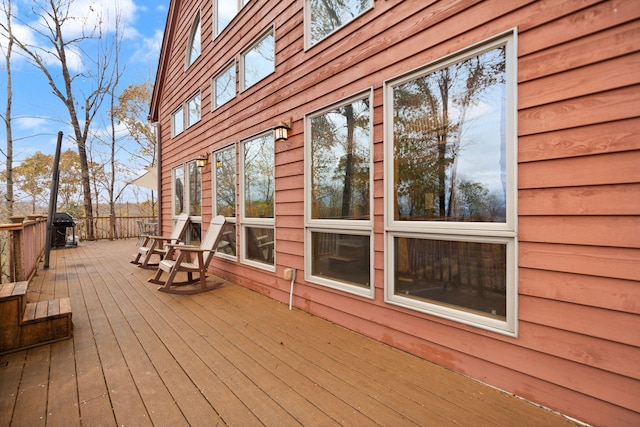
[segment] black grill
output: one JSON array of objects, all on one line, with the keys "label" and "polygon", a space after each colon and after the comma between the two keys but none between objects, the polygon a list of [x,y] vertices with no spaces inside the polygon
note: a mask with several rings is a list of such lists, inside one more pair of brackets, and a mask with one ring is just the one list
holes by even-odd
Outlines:
[{"label": "black grill", "polygon": [[75,221],[72,216],[65,212],[56,212],[52,221],[52,247],[63,247],[67,245],[67,229],[71,228],[71,235],[70,233],[71,240],[68,245],[76,246],[77,244],[75,236]]}]

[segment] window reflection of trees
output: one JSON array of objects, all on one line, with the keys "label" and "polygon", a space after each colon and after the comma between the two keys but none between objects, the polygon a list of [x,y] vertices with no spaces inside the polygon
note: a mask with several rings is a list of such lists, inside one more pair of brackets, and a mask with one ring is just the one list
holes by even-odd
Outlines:
[{"label": "window reflection of trees", "polygon": [[226,217],[235,217],[236,210],[235,209],[236,200],[235,183],[235,150],[231,148],[215,154],[215,171],[216,211],[216,215],[222,215]]},{"label": "window reflection of trees", "polygon": [[183,167],[178,167],[174,169],[174,215],[178,215],[184,212],[184,187],[183,182],[184,172]]},{"label": "window reflection of trees", "polygon": [[275,45],[273,31],[262,39],[251,49],[244,55],[244,88],[248,88],[270,73],[274,71],[275,67]]},{"label": "window reflection of trees", "polygon": [[309,0],[310,20],[309,27],[311,44],[314,44],[321,40],[334,31],[372,7],[372,0]]},{"label": "window reflection of trees", "polygon": [[370,117],[369,102],[367,98],[333,110],[311,119],[313,172],[312,179],[312,218],[359,219],[369,219]]},{"label": "window reflection of trees", "polygon": [[274,214],[274,157],[273,136],[270,134],[245,142],[244,145],[244,168],[245,216],[256,218],[273,218]]},{"label": "window reflection of trees", "polygon": [[[505,47],[499,47],[399,85],[394,88],[394,145],[396,209],[396,219],[467,221],[488,221],[497,222],[505,220],[505,171],[504,160],[505,144],[504,125]],[[492,154],[495,164],[482,164],[475,162],[474,167],[460,171],[460,159],[464,151],[473,144],[480,144],[482,149]],[[481,181],[488,176],[494,181],[502,181],[502,188],[487,188],[486,183]],[[497,109],[498,114],[482,111],[485,106]]]}]

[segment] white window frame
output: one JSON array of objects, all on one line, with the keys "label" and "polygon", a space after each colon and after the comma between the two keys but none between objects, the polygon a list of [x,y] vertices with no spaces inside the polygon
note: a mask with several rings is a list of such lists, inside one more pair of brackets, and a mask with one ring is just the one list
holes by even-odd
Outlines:
[{"label": "white window frame", "polygon": [[[240,93],[254,86],[275,72],[276,64],[276,35],[275,26],[271,25],[268,29],[263,32],[253,41],[249,47],[242,51],[240,55],[239,67],[240,83]],[[271,71],[260,78],[255,82],[249,86],[246,86],[245,76],[246,66],[246,56],[259,45],[262,41],[269,36],[273,36],[273,52],[274,50],[273,68]]]},{"label": "white window frame", "polygon": [[[234,190],[237,189],[237,180],[238,176],[237,169],[237,144],[233,144],[215,151],[211,153],[212,165],[213,170],[211,175],[212,177],[212,208],[213,216],[219,215],[217,208],[217,163],[216,159],[218,154],[227,151],[232,151],[233,153],[236,168],[234,168]],[[216,252],[215,255],[224,258],[234,261],[237,261],[238,248],[237,235],[238,195],[236,191],[235,196],[235,215],[232,217],[225,216],[226,222],[233,224],[236,234],[236,239],[235,256],[219,252]]]},{"label": "white window frame", "polygon": [[[424,313],[484,329],[508,336],[517,337],[518,327],[517,253],[518,249],[517,232],[517,32],[513,29],[476,44],[412,71],[384,82],[384,136],[385,166],[384,174],[385,190],[385,302]],[[506,58],[506,170],[507,180],[506,203],[506,221],[499,223],[423,221],[403,221],[395,220],[394,211],[394,148],[393,125],[393,88],[398,85],[501,46],[505,46]],[[506,245],[506,320],[496,319],[469,311],[462,308],[458,309],[435,303],[431,303],[400,295],[395,293],[394,264],[394,241],[396,237],[416,238],[499,244]]]},{"label": "white window frame", "polygon": [[[237,80],[237,68],[235,59],[230,62],[219,72],[212,78],[211,85],[212,89],[211,90],[211,107],[213,111],[229,102],[235,98],[237,94],[237,90],[236,86]],[[233,85],[234,93],[232,97],[222,103],[218,104],[217,80],[231,70],[233,67]]]},{"label": "white window frame", "polygon": [[[201,15],[201,11],[198,9],[192,23],[190,34],[188,41],[186,52],[185,63],[185,69],[189,68],[202,54],[202,33],[201,28],[202,24]],[[197,40],[198,48],[194,56],[194,47]]]},{"label": "white window frame", "polygon": [[[184,106],[182,105],[174,111],[171,115],[171,128],[172,138],[184,132],[185,128],[184,124],[185,120],[184,115]],[[178,121],[178,114],[181,117]],[[177,126],[178,122],[180,125],[180,127]]]},{"label": "white window frame", "polygon": [[[199,91],[195,94],[185,102],[185,108],[186,114],[184,115],[185,119],[185,129],[187,129],[194,125],[200,121],[202,117],[202,103],[201,92]],[[190,109],[191,105],[197,98],[197,119],[191,122],[191,118]]]},{"label": "white window frame", "polygon": [[370,0],[370,4],[369,8],[363,10],[360,14],[345,22],[340,26],[335,28],[329,33],[322,38],[316,41],[315,42],[311,40],[311,17],[312,9],[311,0],[304,0],[304,36],[305,50],[309,49],[318,44],[333,34],[346,26],[355,20],[374,8],[375,0]]},{"label": "white window frame", "polygon": [[[274,171],[274,185],[275,183],[275,139],[273,131],[268,131],[253,135],[240,141],[239,148],[239,183],[240,190],[238,195],[240,203],[239,205],[240,209],[239,215],[240,221],[240,259],[241,263],[272,272],[276,272],[276,255],[275,248],[276,244],[275,215],[276,198],[274,187],[274,211],[273,218],[258,218],[245,216],[245,168],[244,143],[269,135],[271,135],[271,139],[274,147],[274,157],[273,161]],[[247,229],[252,227],[269,228],[274,230],[274,246],[273,250],[274,256],[274,261],[273,265],[259,262],[248,258],[246,240]]]},{"label": "white window frame", "polygon": [[[186,211],[187,207],[185,201],[185,194],[187,190],[185,180],[185,164],[180,164],[172,167],[171,180],[171,213],[174,220],[178,218],[178,216]],[[177,175],[176,174],[178,168],[182,168],[182,193],[182,211],[176,214],[176,205],[175,201],[176,191],[175,180]]]},{"label": "white window frame", "polygon": [[[219,29],[218,26],[219,2],[225,0],[213,0],[213,27],[212,29],[214,38],[218,36],[225,29]],[[227,0],[231,3],[236,3],[237,7],[233,17],[229,20],[230,24],[231,22],[249,0]]]},{"label": "white window frame", "polygon": [[[305,243],[304,248],[305,270],[305,281],[317,284],[352,294],[372,299],[375,297],[374,270],[373,207],[374,203],[373,198],[373,164],[374,150],[373,137],[374,131],[373,127],[374,119],[373,88],[368,88],[367,90],[351,95],[321,109],[305,115],[305,145],[305,168],[304,184],[305,188]],[[362,220],[312,219],[312,161],[311,121],[315,117],[320,116],[328,112],[360,100],[369,98],[370,114],[370,138],[369,145],[370,149],[369,168],[369,220]],[[324,277],[312,275],[312,234],[317,232],[332,233],[346,235],[370,236],[370,252],[369,257],[371,265],[369,283],[368,288]]]}]

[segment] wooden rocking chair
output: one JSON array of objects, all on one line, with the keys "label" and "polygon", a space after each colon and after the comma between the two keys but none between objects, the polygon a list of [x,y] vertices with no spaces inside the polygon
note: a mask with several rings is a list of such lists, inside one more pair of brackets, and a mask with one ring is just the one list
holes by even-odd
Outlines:
[{"label": "wooden rocking chair", "polygon": [[[206,272],[222,236],[222,232],[225,222],[224,216],[215,216],[210,223],[204,238],[199,246],[182,245],[172,244],[168,245],[169,251],[164,259],[159,263],[157,273],[149,282],[161,285],[158,290],[164,292],[176,294],[192,294],[207,291],[217,287],[222,283],[206,284]],[[181,272],[187,272],[187,280],[177,282],[174,277]],[[166,281],[159,280],[164,270],[169,275]],[[200,287],[182,287],[200,282]],[[195,280],[192,273],[199,273],[199,277]],[[179,253],[175,258],[174,251]]]},{"label": "wooden rocking chair", "polygon": [[183,212],[178,218],[171,236],[167,237],[152,235],[146,235],[142,245],[138,248],[138,252],[135,258],[131,263],[136,264],[141,268],[149,269],[153,269],[157,267],[159,263],[149,263],[153,255],[158,255],[161,260],[165,258],[169,249],[167,245],[174,244],[178,244],[185,234],[189,220],[189,215]]}]

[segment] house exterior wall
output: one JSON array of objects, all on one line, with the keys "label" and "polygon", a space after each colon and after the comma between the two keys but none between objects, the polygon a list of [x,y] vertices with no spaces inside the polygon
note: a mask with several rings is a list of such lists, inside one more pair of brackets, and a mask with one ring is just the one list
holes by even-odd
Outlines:
[{"label": "house exterior wall", "polygon": [[[171,231],[172,168],[272,128],[280,121],[293,120],[288,141],[275,144],[275,273],[221,257],[211,266],[214,273],[285,303],[289,300],[290,283],[282,277],[286,268],[297,269],[293,306],[575,418],[596,425],[640,425],[640,141],[640,3],[632,1],[375,1],[373,8],[308,49],[304,49],[304,0],[248,1],[222,33],[212,38],[212,1],[174,0],[171,4],[151,112],[160,129],[163,232]],[[385,206],[385,180],[384,85],[385,81],[513,28],[517,28],[517,275],[518,333],[512,337],[385,302]],[[366,298],[305,281],[305,264],[305,115],[367,89],[373,92],[372,209],[374,297]],[[211,79],[271,25],[275,29],[276,71],[212,112]],[[176,137],[171,136],[171,113],[197,91],[201,91],[201,120]],[[186,49],[194,16],[199,9],[202,22],[202,55],[185,69]],[[202,223],[207,223],[212,214],[212,163],[202,170]]]}]

